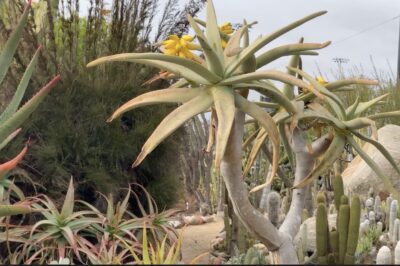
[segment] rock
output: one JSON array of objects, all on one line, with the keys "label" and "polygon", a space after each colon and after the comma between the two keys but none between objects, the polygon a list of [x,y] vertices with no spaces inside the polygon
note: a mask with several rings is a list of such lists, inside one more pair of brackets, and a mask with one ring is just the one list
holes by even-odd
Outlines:
[{"label": "rock", "polygon": [[[381,180],[369,166],[357,155],[353,161],[348,166],[342,174],[345,189],[352,191],[358,194],[367,196],[370,187],[373,187],[374,191],[379,193],[381,191],[387,191]],[[388,151],[399,166],[400,162],[400,126],[388,124],[378,130],[378,140]],[[373,145],[366,143],[363,147],[363,149],[381,168],[386,175],[390,178],[393,185],[395,186],[396,190],[400,190],[400,177],[386,159]],[[386,196],[379,194],[379,195],[383,201]]]},{"label": "rock", "polygon": [[[315,217],[311,217],[304,221],[299,231],[295,237],[295,238],[294,242],[296,246],[301,244],[301,237],[302,227],[307,226],[307,243],[304,252],[308,252],[309,251],[314,252],[316,247],[316,222]],[[329,214],[328,217],[329,230],[331,230],[333,226],[334,227],[336,228],[336,219],[337,215],[336,213],[334,214]]]}]

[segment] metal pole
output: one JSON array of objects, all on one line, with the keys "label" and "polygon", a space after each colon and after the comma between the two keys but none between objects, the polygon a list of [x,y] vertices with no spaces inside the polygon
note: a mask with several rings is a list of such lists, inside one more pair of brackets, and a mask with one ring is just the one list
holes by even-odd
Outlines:
[{"label": "metal pole", "polygon": [[397,86],[400,90],[400,17],[399,19],[399,35],[398,50],[398,57],[397,72]]}]

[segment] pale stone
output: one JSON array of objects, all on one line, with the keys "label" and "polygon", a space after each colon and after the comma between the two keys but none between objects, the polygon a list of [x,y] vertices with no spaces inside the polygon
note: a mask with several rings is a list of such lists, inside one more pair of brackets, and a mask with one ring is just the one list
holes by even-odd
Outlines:
[{"label": "pale stone", "polygon": [[[371,186],[375,192],[383,191],[387,191],[382,181],[370,167],[363,161],[359,155],[357,155],[344,171],[342,175],[345,189],[361,195],[368,195],[369,189]],[[378,130],[378,141],[386,148],[393,158],[398,166],[400,163],[400,126],[390,124],[383,127]],[[373,145],[366,143],[363,147],[363,149],[376,163],[390,179],[396,190],[400,191],[400,177],[387,160]]]}]

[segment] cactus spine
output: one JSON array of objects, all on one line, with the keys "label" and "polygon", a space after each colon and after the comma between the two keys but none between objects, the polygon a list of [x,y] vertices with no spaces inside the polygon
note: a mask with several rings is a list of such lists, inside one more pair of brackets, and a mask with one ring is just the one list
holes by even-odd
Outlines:
[{"label": "cactus spine", "polygon": [[359,234],[360,220],[361,206],[359,197],[356,194],[352,199],[351,203],[350,212],[350,219],[348,225],[347,249],[345,256],[344,261],[345,264],[354,264],[355,260],[354,256],[357,246]]}]

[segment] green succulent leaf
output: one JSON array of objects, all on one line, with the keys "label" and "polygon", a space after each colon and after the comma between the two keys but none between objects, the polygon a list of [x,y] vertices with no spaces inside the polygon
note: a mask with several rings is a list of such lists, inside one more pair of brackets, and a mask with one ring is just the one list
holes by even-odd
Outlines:
[{"label": "green succulent leaf", "polygon": [[326,13],[326,11],[321,11],[312,14],[294,22],[274,32],[269,35],[262,37],[258,39],[252,44],[245,48],[235,59],[236,60],[231,61],[227,67],[225,72],[226,76],[230,75],[246,60],[251,56],[252,56],[259,50],[272,41],[291,30],[303,24],[308,21],[313,19]]},{"label": "green succulent leaf", "polygon": [[66,218],[72,215],[73,214],[74,204],[74,194],[75,192],[73,183],[73,179],[71,177],[69,185],[65,198],[60,215],[64,218]]},{"label": "green succulent leaf", "polygon": [[378,82],[374,80],[360,79],[348,79],[344,80],[339,80],[332,82],[329,83],[325,85],[326,88],[331,91],[334,91],[340,88],[345,86],[356,85],[377,85],[378,83]]},{"label": "green succulent leaf", "polygon": [[223,62],[224,58],[223,57],[223,52],[221,42],[221,37],[216,15],[213,3],[211,0],[208,0],[207,5],[207,15],[206,34],[207,38],[210,43],[212,48],[216,51],[217,56],[219,57],[221,62]]},{"label": "green succulent leaf", "polygon": [[382,144],[354,130],[351,130],[352,133],[357,137],[362,140],[367,142],[376,147],[387,160],[397,172],[400,176],[400,169],[395,161],[391,155]]},{"label": "green succulent leaf", "polygon": [[8,216],[13,215],[25,214],[33,212],[30,206],[24,205],[15,204],[13,205],[0,205],[0,217]]},{"label": "green succulent leaf", "polygon": [[235,96],[235,103],[238,108],[252,117],[255,118],[266,131],[268,134],[272,144],[273,151],[273,155],[271,175],[271,181],[272,181],[277,171],[279,160],[280,149],[279,138],[279,134],[275,123],[271,116],[261,108],[255,104],[250,102],[244,98],[240,95],[236,93]]},{"label": "green succulent leaf", "polygon": [[370,156],[363,150],[353,138],[352,136],[347,136],[346,138],[348,143],[355,149],[358,154],[371,168],[382,180],[387,190],[394,195],[395,198],[399,199],[399,195],[397,191],[393,185],[390,179],[382,170]]},{"label": "green succulent leaf", "polygon": [[18,108],[24,95],[30,79],[32,75],[34,69],[37,63],[41,47],[39,47],[27,68],[22,78],[12,99],[4,111],[0,116],[0,123],[1,123],[7,119],[12,116],[12,115]]},{"label": "green succulent leaf", "polygon": [[394,111],[390,112],[387,112],[379,113],[367,116],[367,118],[374,120],[377,119],[390,118],[394,117],[392,118],[400,117],[400,111]]},{"label": "green succulent leaf", "polygon": [[215,87],[211,89],[215,107],[216,114],[218,118],[217,137],[216,147],[215,154],[215,165],[217,169],[219,168],[223,155],[224,157],[226,147],[229,137],[233,123],[235,114],[235,108],[234,93],[230,88],[226,87]]},{"label": "green succulent leaf", "polygon": [[142,106],[157,104],[162,103],[183,103],[188,101],[198,96],[204,92],[203,89],[197,88],[168,88],[149,92],[141,95],[127,102],[117,109],[107,121],[110,122],[121,115],[126,112]]},{"label": "green succulent leaf", "polygon": [[157,147],[160,142],[161,142],[179,127],[192,117],[208,109],[213,103],[213,99],[211,95],[206,92],[185,103],[173,111],[166,117],[162,121],[158,126],[153,132],[144,145],[141,151],[133,165],[134,168],[141,163],[147,155]]},{"label": "green succulent leaf", "polygon": [[196,35],[206,59],[206,62],[210,70],[220,76],[223,76],[224,70],[223,63],[220,58],[211,46],[201,30],[194,19],[189,15],[188,16],[188,20],[194,31],[195,31]]},{"label": "green succulent leaf", "polygon": [[6,139],[15,129],[21,125],[38,106],[44,99],[45,97],[57,83],[61,76],[56,76],[47,84],[34,96],[9,118],[0,125],[0,140]]},{"label": "green succulent leaf", "polygon": [[266,52],[257,57],[256,56],[257,69],[258,69],[264,66],[281,57],[285,56],[292,55],[295,53],[301,52],[309,50],[321,49],[324,48],[330,44],[332,42],[326,42],[321,44],[319,43],[302,43],[285,45],[277,47]]},{"label": "green succulent leaf", "polygon": [[216,83],[222,79],[201,65],[191,60],[183,58],[176,56],[167,55],[155,53],[126,53],[124,54],[120,54],[103,57],[95,60],[89,63],[86,67],[91,67],[108,62],[130,62],[148,65],[161,69],[166,70],[178,76],[183,77],[189,81],[193,81],[199,84],[212,84]]},{"label": "green succulent leaf", "polygon": [[18,46],[20,40],[25,26],[27,24],[30,6],[28,3],[16,28],[11,35],[7,41],[0,55],[0,84],[1,84],[9,68],[16,50]]},{"label": "green succulent leaf", "polygon": [[268,134],[264,128],[261,128],[256,137],[253,143],[253,145],[249,155],[248,156],[245,167],[243,171],[243,176],[247,176],[256,159],[258,154],[262,147],[262,146],[267,139],[268,135]]},{"label": "green succulent leaf", "polygon": [[360,102],[357,106],[356,110],[354,112],[354,117],[358,117],[359,116],[364,112],[368,110],[370,108],[377,104],[382,100],[389,96],[390,94],[388,93],[383,95],[382,95],[371,100],[366,102]]},{"label": "green succulent leaf", "polygon": [[11,141],[18,135],[21,130],[21,128],[19,128],[12,133],[5,139],[0,143],[0,150],[1,150]]}]

